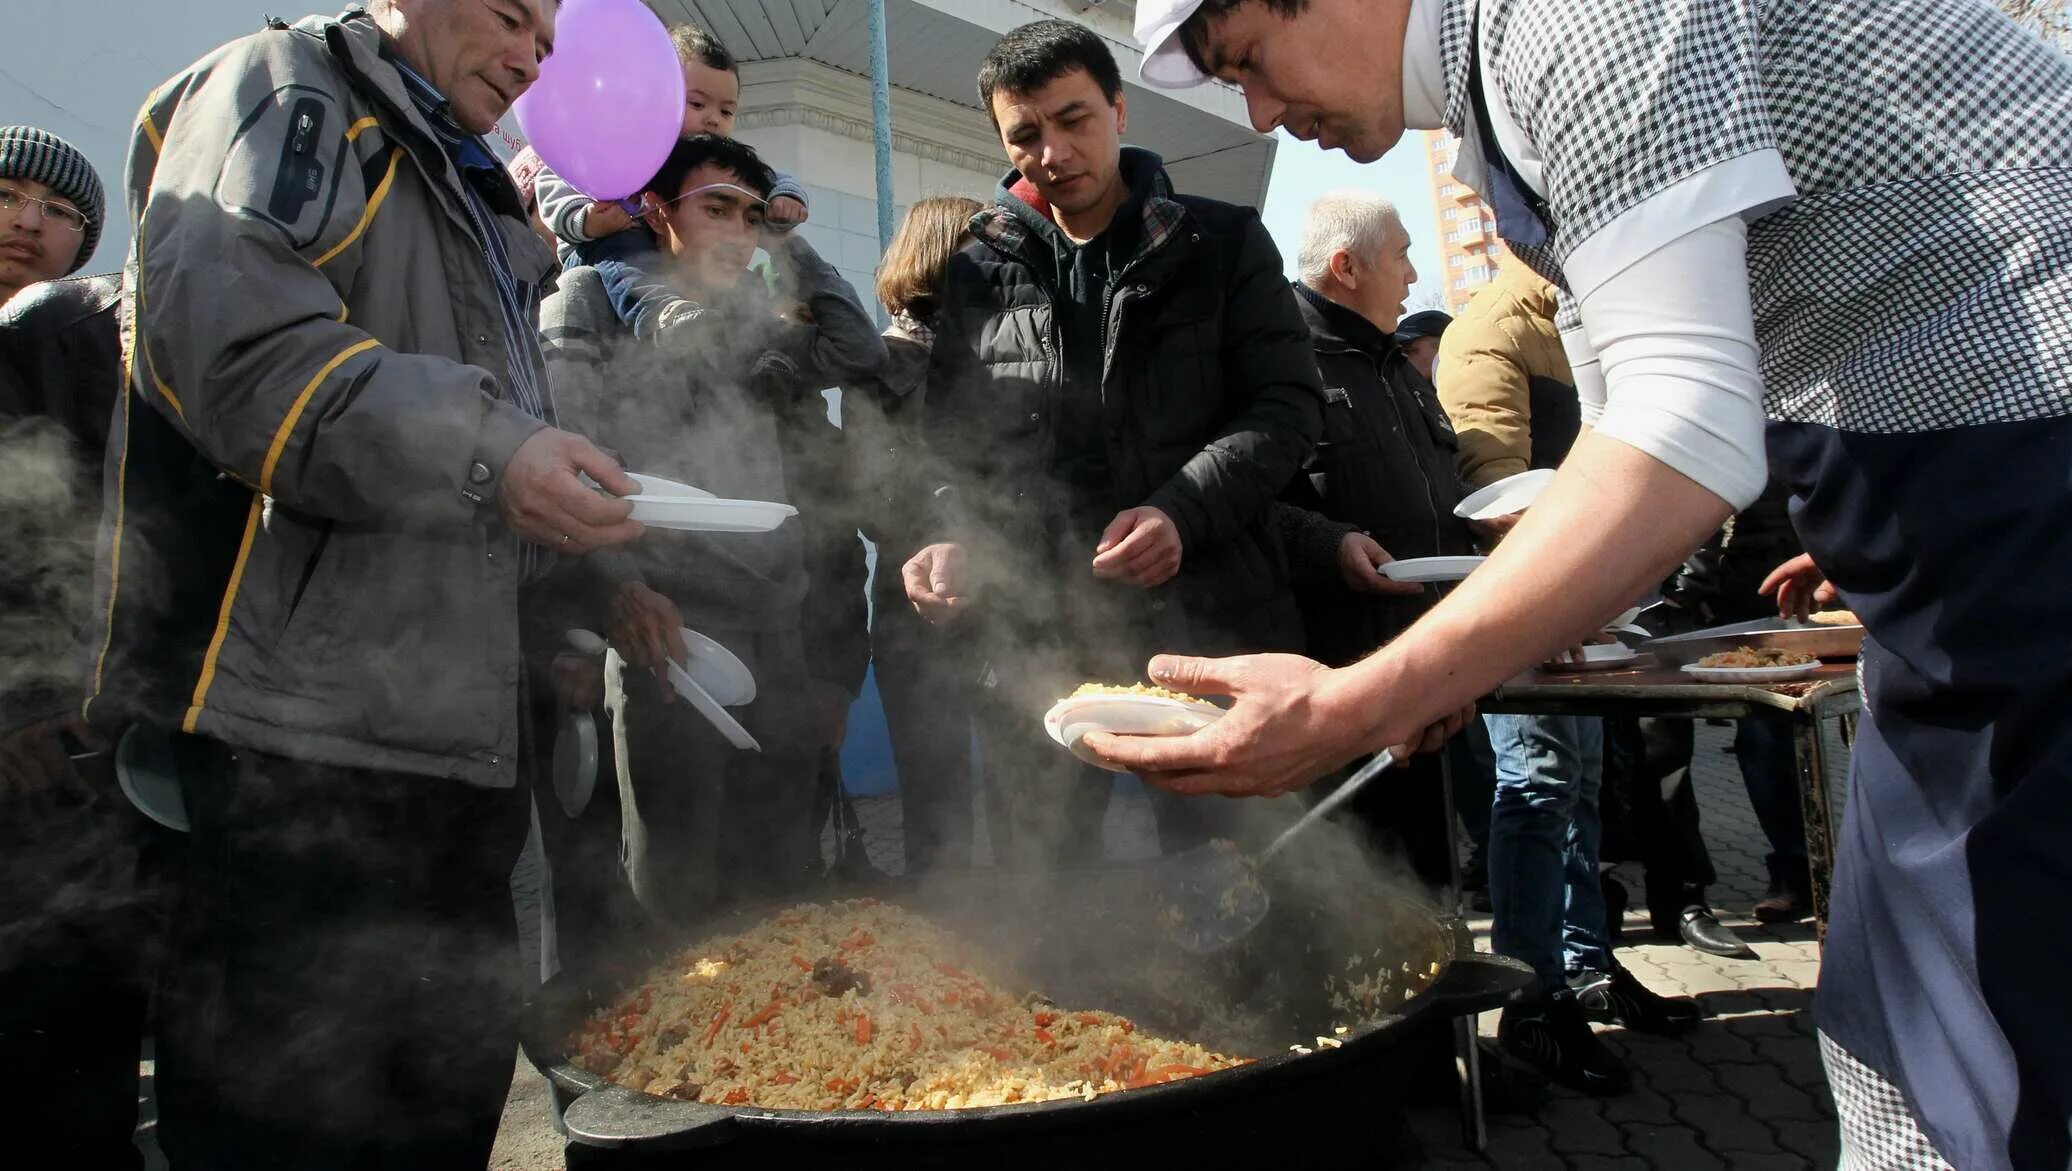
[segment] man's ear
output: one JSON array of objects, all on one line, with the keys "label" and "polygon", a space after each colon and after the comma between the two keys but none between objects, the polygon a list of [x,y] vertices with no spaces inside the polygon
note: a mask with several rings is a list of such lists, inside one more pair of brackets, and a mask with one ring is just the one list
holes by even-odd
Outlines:
[{"label": "man's ear", "polygon": [[665,239],[664,230],[666,223],[666,208],[658,197],[651,191],[642,191],[638,197],[640,211],[637,218],[655,235],[658,241]]},{"label": "man's ear", "polygon": [[1332,253],[1328,262],[1328,269],[1333,278],[1348,288],[1356,288],[1358,279],[1355,270],[1356,260],[1348,249],[1339,249]]},{"label": "man's ear", "polygon": [[1127,117],[1127,108],[1126,99],[1123,94],[1118,93],[1113,104],[1115,112],[1118,137],[1126,133]]}]

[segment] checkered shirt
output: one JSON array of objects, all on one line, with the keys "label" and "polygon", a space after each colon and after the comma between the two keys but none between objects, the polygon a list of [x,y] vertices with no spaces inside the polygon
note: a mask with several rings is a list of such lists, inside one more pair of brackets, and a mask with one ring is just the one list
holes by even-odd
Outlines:
[{"label": "checkered shirt", "polygon": [[1512,250],[1561,287],[1563,259],[1616,217],[1708,167],[1763,150],[1779,150],[1799,196],[1749,227],[1749,272],[1769,418],[1863,432],[1902,433],[2072,414],[2072,61],[1978,0],[1449,0],[1442,31],[1449,127],[1464,138],[1479,139],[1468,89],[1471,22],[1478,17],[1486,96],[1502,100],[1544,159],[1544,193],[1552,217],[1546,242]]},{"label": "checkered shirt", "polygon": [[1837,1114],[1843,1144],[1837,1171],[1953,1171],[1952,1165],[1941,1157],[1922,1130],[1898,1088],[1823,1033],[1819,1035],[1820,1050]]}]

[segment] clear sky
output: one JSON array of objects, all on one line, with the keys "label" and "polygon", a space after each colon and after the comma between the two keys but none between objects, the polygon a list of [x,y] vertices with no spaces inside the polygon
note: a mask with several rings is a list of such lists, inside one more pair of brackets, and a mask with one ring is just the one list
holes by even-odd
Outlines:
[{"label": "clear sky", "polygon": [[1411,130],[1382,160],[1363,166],[1337,151],[1328,152],[1281,134],[1262,220],[1283,254],[1290,277],[1295,277],[1297,247],[1305,211],[1314,197],[1332,190],[1350,188],[1373,191],[1394,203],[1412,240],[1412,259],[1419,275],[1407,303],[1409,310],[1440,305],[1439,256],[1435,240],[1436,216],[1427,176],[1422,134]]}]

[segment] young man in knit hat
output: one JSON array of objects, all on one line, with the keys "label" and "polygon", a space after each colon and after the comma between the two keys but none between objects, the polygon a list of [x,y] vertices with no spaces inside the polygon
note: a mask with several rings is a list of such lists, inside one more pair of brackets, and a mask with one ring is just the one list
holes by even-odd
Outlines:
[{"label": "young man in knit hat", "polygon": [[100,505],[101,460],[121,379],[116,319],[118,276],[65,276],[87,263],[100,229],[104,189],[79,152],[42,130],[0,127],[0,468],[0,549],[0,611],[11,620],[0,638],[0,1033],[0,1099],[47,1102],[37,1142],[49,1165],[91,1171],[129,1171],[143,1164],[132,1137],[137,1123],[138,1063],[148,992],[147,950],[156,936],[156,907],[138,878],[140,857],[152,828],[120,794],[108,767],[113,739],[89,729],[79,715],[92,636],[93,536]]},{"label": "young man in knit hat", "polygon": [[4,305],[26,286],[74,273],[90,258],[103,228],[104,196],[100,179],[83,154],[59,137],[28,125],[0,126],[0,305]]}]

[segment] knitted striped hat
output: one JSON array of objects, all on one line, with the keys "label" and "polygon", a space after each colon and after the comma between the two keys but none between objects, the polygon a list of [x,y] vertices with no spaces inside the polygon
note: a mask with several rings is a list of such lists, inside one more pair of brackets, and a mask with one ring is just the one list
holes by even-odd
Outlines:
[{"label": "knitted striped hat", "polygon": [[102,232],[105,208],[102,182],[86,157],[69,143],[45,131],[25,125],[0,126],[0,178],[18,178],[44,184],[69,201],[87,218],[81,244],[70,273],[84,266],[93,253]]}]

